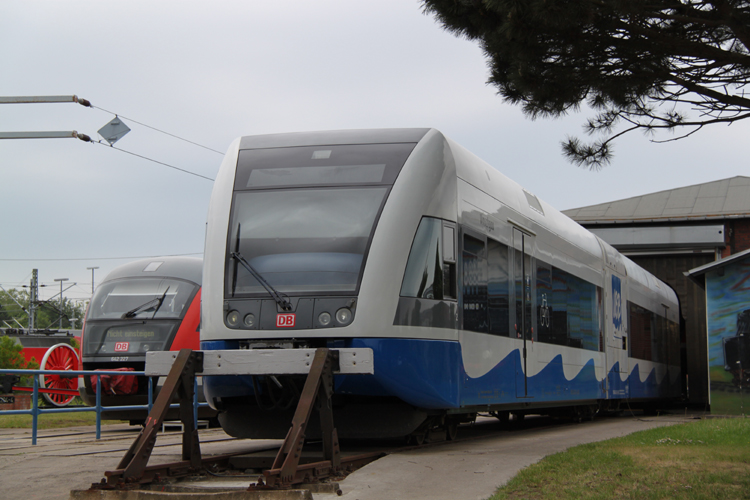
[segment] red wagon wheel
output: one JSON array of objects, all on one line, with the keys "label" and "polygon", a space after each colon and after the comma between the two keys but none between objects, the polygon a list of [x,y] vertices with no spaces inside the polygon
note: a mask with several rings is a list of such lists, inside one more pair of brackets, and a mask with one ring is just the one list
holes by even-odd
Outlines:
[{"label": "red wagon wheel", "polygon": [[[67,344],[61,343],[49,348],[42,359],[40,366],[40,370],[67,370],[71,371],[79,369],[79,358],[74,348]],[[39,374],[39,381],[40,388],[55,389],[77,390],[78,386],[78,381],[77,376],[66,377],[54,374]],[[76,397],[72,395],[49,393],[41,393],[45,400],[52,405],[60,407],[68,404]]]}]

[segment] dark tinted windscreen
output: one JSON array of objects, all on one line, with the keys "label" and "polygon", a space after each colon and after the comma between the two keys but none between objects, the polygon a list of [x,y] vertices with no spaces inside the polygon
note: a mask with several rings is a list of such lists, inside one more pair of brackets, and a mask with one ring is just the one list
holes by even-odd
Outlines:
[{"label": "dark tinted windscreen", "polygon": [[[348,292],[355,291],[373,226],[387,191],[388,187],[353,187],[349,188],[312,188],[237,192],[234,199],[228,253],[238,249],[245,259],[273,286],[283,293]],[[260,283],[245,269],[232,258],[227,258],[226,295],[265,293]]]},{"label": "dark tinted windscreen", "polygon": [[185,314],[192,298],[198,289],[197,285],[185,281],[167,278],[133,278],[115,280],[104,283],[98,287],[89,307],[86,317],[87,321],[105,319],[129,319],[138,320],[143,319],[180,318]]}]

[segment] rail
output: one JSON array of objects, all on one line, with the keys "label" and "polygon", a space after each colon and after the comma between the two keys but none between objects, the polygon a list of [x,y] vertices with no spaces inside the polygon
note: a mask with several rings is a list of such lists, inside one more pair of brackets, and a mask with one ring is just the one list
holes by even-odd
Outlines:
[{"label": "rail", "polygon": [[[31,376],[33,381],[32,391],[32,403],[30,409],[14,410],[0,410],[0,415],[32,415],[32,445],[37,445],[38,429],[38,418],[39,414],[86,412],[96,412],[96,440],[101,439],[101,412],[106,412],[143,409],[150,413],[153,406],[154,397],[153,378],[148,376],[148,395],[147,404],[140,405],[102,406],[101,401],[101,376],[105,375],[130,376],[145,376],[145,371],[139,371],[77,370],[44,370],[4,369],[0,368],[0,375],[5,374],[25,376]],[[40,408],[39,403],[39,375],[56,375],[71,378],[85,376],[97,376],[96,393],[96,406],[86,407],[64,408]],[[197,407],[202,406],[207,406],[207,403],[198,404],[197,399],[197,379],[195,379],[193,413],[194,422],[197,426]],[[170,408],[179,407],[179,404],[171,404]],[[58,389],[51,392],[59,392]]]}]

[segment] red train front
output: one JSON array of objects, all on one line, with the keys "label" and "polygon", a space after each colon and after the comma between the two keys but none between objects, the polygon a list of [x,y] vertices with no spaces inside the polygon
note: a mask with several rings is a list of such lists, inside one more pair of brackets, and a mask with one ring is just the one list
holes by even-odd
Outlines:
[{"label": "red train front", "polygon": [[[112,271],[97,288],[86,313],[81,346],[83,370],[144,370],[146,353],[150,351],[193,349],[199,349],[200,298],[202,271],[202,259],[189,257],[163,257],[136,261],[119,267]],[[146,377],[105,377],[102,382],[102,406],[142,405],[147,403],[148,383]],[[144,410],[122,410],[104,413],[105,418],[128,420],[136,424],[147,416]],[[85,376],[78,387],[85,404],[95,405],[95,378]]]}]

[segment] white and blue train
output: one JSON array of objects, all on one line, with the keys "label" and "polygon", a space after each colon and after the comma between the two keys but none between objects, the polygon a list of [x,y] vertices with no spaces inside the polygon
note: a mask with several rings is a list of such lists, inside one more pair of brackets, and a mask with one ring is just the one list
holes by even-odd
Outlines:
[{"label": "white and blue train", "polygon": [[[202,350],[321,347],[365,347],[373,349],[374,375],[338,375],[335,382],[334,413],[339,435],[363,437],[419,435],[442,426],[451,434],[457,422],[472,420],[478,412],[491,412],[503,419],[511,414],[591,414],[599,409],[617,409],[620,404],[655,404],[681,397],[679,302],[673,290],[589,232],[435,129],[389,129],[300,133],[240,137],[230,146],[215,182],[209,209],[204,260],[201,337]],[[284,437],[301,383],[290,377],[218,376],[205,381],[207,400],[221,412],[219,419],[228,434],[244,437]]]}]

